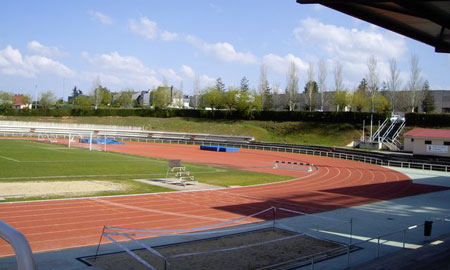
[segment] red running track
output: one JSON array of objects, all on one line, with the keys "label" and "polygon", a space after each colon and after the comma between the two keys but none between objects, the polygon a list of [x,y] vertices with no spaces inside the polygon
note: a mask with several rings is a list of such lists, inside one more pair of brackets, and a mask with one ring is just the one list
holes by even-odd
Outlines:
[{"label": "red running track", "polygon": [[[123,153],[169,159],[180,159],[184,161],[253,171],[292,176],[294,180],[257,186],[204,191],[153,194],[91,198],[29,202],[7,203],[0,204],[0,218],[25,234],[31,245],[33,252],[40,252],[94,245],[98,243],[103,226],[162,229],[167,228],[189,228],[212,224],[249,214],[274,206],[283,207],[309,213],[314,213],[426,193],[448,189],[443,187],[415,184],[404,174],[386,168],[359,162],[315,156],[241,149],[240,153],[231,153],[204,151],[199,150],[199,146],[140,143],[128,143],[124,145],[108,145],[108,150]],[[274,160],[282,160],[312,163],[317,169],[312,172],[272,168]],[[13,255],[13,251],[6,242],[0,242],[0,257]]]}]

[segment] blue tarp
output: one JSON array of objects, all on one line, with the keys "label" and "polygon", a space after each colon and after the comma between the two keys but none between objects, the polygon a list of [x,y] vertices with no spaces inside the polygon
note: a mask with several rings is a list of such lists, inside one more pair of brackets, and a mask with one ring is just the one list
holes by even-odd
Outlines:
[{"label": "blue tarp", "polygon": [[239,148],[231,147],[214,146],[210,146],[202,145],[201,147],[200,145],[200,150],[214,151],[221,152],[239,152]]},{"label": "blue tarp", "polygon": [[[121,142],[114,139],[108,138],[96,138],[92,139],[92,144],[124,144],[124,142]],[[78,140],[80,141],[78,142],[83,143],[90,143],[91,138],[83,138]]]}]

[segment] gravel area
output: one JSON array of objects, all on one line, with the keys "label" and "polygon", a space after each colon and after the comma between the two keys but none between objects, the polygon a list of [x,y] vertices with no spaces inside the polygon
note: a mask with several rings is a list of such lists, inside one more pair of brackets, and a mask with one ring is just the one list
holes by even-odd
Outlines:
[{"label": "gravel area", "polygon": [[70,181],[32,182],[6,182],[0,183],[0,197],[7,198],[32,197],[66,195],[82,195],[108,191],[117,191],[125,189],[125,185],[106,181],[99,181],[94,180],[90,181]]}]

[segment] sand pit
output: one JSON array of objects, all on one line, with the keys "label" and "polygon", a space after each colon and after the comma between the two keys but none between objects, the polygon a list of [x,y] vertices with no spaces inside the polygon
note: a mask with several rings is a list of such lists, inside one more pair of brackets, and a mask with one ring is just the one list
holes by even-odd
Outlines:
[{"label": "sand pit", "polygon": [[[292,261],[281,265],[289,267],[308,264],[310,260],[299,259],[320,252],[330,253],[315,259],[319,260],[338,255],[345,254],[346,247],[338,243],[316,238],[306,235],[300,235],[292,232],[276,229],[268,229],[244,233],[205,240],[176,244],[153,248],[168,259],[169,265],[165,265],[163,260],[143,249],[133,251],[139,256],[158,270],[179,270],[244,269],[257,269],[265,267],[269,269],[278,269],[272,265]],[[104,254],[97,257],[79,258],[88,264],[106,270],[143,269],[149,269],[125,252],[120,252],[109,254]]]},{"label": "sand pit", "polygon": [[42,182],[38,181],[34,182],[6,182],[0,183],[0,197],[7,199],[8,198],[38,197],[65,195],[84,195],[93,194],[99,192],[107,192],[124,190],[126,187],[125,185],[106,181],[99,181],[93,180],[91,181],[58,181]]}]

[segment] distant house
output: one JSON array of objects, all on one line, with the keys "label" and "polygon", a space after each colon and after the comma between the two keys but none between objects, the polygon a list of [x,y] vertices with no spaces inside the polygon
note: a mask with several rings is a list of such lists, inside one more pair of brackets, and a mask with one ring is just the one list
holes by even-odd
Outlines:
[{"label": "distant house", "polygon": [[132,95],[132,99],[135,100],[136,100],[137,104],[142,107],[150,106],[150,91],[140,91],[142,92],[133,93]]},{"label": "distant house", "polygon": [[25,98],[24,95],[14,95],[13,98],[13,108],[18,109],[32,109],[32,103],[30,102],[25,102]]}]

